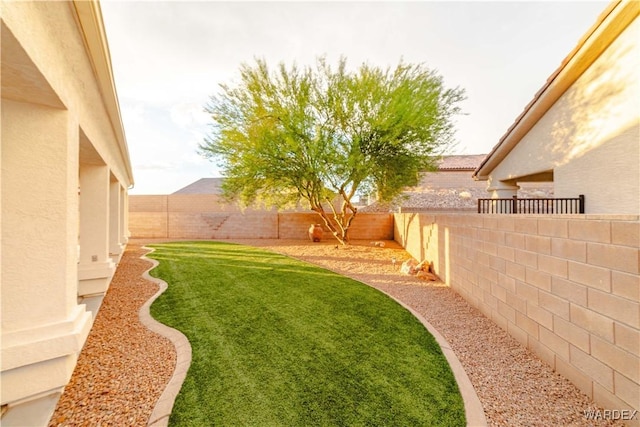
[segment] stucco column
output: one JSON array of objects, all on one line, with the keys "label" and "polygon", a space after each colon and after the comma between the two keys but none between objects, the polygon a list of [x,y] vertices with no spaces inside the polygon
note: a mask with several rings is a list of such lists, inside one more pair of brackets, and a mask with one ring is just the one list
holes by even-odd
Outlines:
[{"label": "stucco column", "polygon": [[46,425],[62,389],[68,382],[91,325],[91,316],[84,306],[77,304],[78,162],[78,123],[67,111],[33,104],[14,102],[2,99],[1,188],[1,251],[2,277],[1,296],[2,318],[1,392],[2,404],[8,404],[8,411],[3,417],[2,425]]},{"label": "stucco column", "polygon": [[84,297],[95,295],[103,295],[106,291],[115,270],[115,265],[109,255],[109,230],[110,170],[105,164],[80,164],[80,226],[79,233],[80,255],[78,267],[78,297]]},{"label": "stucco column", "polygon": [[[490,177],[488,181],[488,186],[487,191],[491,193],[491,199],[511,199],[515,196],[517,196],[517,192],[520,187],[516,184],[497,180],[492,177]],[[511,213],[513,210],[513,204],[510,202],[495,200],[494,212],[499,213]]]},{"label": "stucco column", "polygon": [[110,184],[109,213],[109,254],[113,262],[117,264],[121,258],[124,247],[121,240],[123,223],[122,222],[122,215],[121,213],[123,204],[121,186],[119,182],[112,175]]},{"label": "stucco column", "polygon": [[120,225],[121,223],[120,232],[120,242],[123,248],[127,245],[130,236],[129,227],[129,218],[128,214],[129,210],[129,200],[128,191],[125,187],[120,187],[121,197],[120,214],[121,218]]}]

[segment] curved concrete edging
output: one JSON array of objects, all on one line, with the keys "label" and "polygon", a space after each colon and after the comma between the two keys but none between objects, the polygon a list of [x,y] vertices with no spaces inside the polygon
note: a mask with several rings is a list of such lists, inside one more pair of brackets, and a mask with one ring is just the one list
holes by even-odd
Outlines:
[{"label": "curved concrete edging", "polygon": [[422,323],[425,328],[434,336],[449,364],[459,388],[464,403],[467,426],[472,427],[485,427],[488,425],[482,404],[472,384],[461,363],[444,337],[420,314],[402,301],[386,292],[379,289],[378,290],[394,300],[407,310]]},{"label": "curved concrete edging", "polygon": [[[150,314],[150,306],[168,287],[167,283],[160,279],[150,276],[149,271],[156,267],[159,263],[155,260],[146,257],[147,253],[153,253],[154,249],[143,246],[148,252],[140,258],[153,262],[152,266],[143,273],[142,277],[158,284],[160,288],[140,309],[139,316],[142,323],[149,329],[171,340],[176,349],[177,355],[176,367],[173,375],[155,406],[147,425],[152,426],[167,426],[174,402],[185,378],[191,362],[192,352],[190,344],[186,336],[177,330],[156,321]],[[425,328],[434,336],[450,366],[464,402],[466,422],[468,427],[484,427],[488,425],[482,405],[472,384],[461,363],[446,340],[422,315],[402,301],[386,292],[376,288],[379,291],[391,298],[407,310],[422,323]]]},{"label": "curved concrete edging", "polygon": [[140,308],[139,317],[142,324],[149,329],[167,338],[172,342],[176,349],[177,356],[176,365],[172,376],[156,404],[147,424],[154,427],[167,426],[172,409],[176,398],[184,381],[192,359],[192,350],[189,342],[184,334],[157,321],[150,314],[150,306],[168,287],[167,283],[160,279],[152,277],[148,272],[160,264],[156,261],[145,256],[155,250],[144,246],[143,249],[150,250],[140,258],[150,261],[153,265],[143,273],[142,277],[159,285],[160,289]]}]

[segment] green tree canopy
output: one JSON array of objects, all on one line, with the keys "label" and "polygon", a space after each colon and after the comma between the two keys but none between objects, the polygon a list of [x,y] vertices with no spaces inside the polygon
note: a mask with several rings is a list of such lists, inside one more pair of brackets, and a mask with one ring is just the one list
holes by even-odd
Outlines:
[{"label": "green tree canopy", "polygon": [[240,69],[240,82],[233,85],[221,84],[221,94],[211,97],[205,108],[213,120],[210,133],[200,147],[202,155],[219,160],[225,179],[222,187],[227,197],[237,199],[246,205],[258,200],[279,207],[305,199],[341,243],[347,242],[349,227],[358,210],[351,201],[358,192],[376,192],[380,200],[389,201],[399,194],[405,186],[417,185],[420,171],[433,170],[436,160],[451,144],[454,130],[452,120],[460,111],[458,104],[465,98],[463,89],[445,89],[442,77],[424,66],[400,63],[395,69],[383,69],[364,64],[352,73],[348,71],[343,57],[334,70],[322,56],[313,67],[288,67],[281,63],[272,71],[263,59],[252,65],[243,64]]}]

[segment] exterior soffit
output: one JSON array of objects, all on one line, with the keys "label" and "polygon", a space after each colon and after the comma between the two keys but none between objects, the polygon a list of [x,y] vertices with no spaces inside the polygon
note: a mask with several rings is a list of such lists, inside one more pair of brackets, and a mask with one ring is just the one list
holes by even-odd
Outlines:
[{"label": "exterior soffit", "polygon": [[3,20],[1,26],[1,88],[2,98],[10,99],[16,101],[44,105],[56,108],[65,109],[64,105],[60,99],[25,51]]},{"label": "exterior soffit", "polygon": [[105,165],[106,163],[97,151],[84,132],[80,129],[79,146],[79,161],[80,165]]},{"label": "exterior soffit", "polygon": [[506,181],[515,183],[532,182],[553,182],[554,173],[552,169],[547,171],[545,171],[529,175],[514,177]]}]

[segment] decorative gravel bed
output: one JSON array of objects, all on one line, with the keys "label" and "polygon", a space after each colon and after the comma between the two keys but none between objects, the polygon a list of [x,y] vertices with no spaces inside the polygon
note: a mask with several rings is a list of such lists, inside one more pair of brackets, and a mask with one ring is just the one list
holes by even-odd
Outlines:
[{"label": "decorative gravel bed", "polygon": [[[448,287],[438,282],[429,282],[399,273],[400,264],[411,257],[395,242],[384,242],[384,247],[366,242],[354,242],[348,247],[337,246],[332,240],[316,243],[288,240],[237,240],[242,244],[264,247],[280,253],[308,261],[356,279],[382,290],[402,301],[425,317],[448,341],[467,372],[483,405],[488,422],[493,426],[576,426],[617,425],[609,420],[586,420],[583,412],[599,408],[573,385],[546,365]],[[81,354],[70,384],[66,388],[50,425],[145,425],[156,401],[171,376],[175,363],[175,351],[168,341],[145,329],[138,321],[139,307],[156,292],[157,286],[139,277],[150,264],[137,258],[146,252],[139,247],[141,242],[130,242]],[[392,265],[392,257],[398,261]]]},{"label": "decorative gravel bed", "polygon": [[172,375],[176,361],[175,348],[169,340],[152,332],[140,323],[138,315],[141,306],[159,290],[158,285],[142,278],[142,273],[152,266],[150,261],[139,259],[146,251],[136,244],[129,244],[121,260],[78,361],[70,382],[65,389],[50,422],[50,426],[145,426],[156,403]]}]

